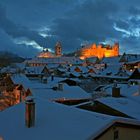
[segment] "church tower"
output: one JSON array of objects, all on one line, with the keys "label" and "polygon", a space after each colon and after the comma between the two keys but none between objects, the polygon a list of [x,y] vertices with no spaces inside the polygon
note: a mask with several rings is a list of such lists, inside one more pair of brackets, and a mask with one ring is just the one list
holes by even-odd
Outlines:
[{"label": "church tower", "polygon": [[62,47],[60,42],[57,42],[55,46],[55,55],[58,57],[62,56]]}]

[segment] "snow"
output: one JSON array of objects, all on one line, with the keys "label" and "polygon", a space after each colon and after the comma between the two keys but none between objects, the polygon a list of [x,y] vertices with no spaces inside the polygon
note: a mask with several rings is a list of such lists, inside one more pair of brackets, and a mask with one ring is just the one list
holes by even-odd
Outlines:
[{"label": "snow", "polygon": [[16,68],[20,68],[18,69],[22,70],[26,67],[25,63],[14,63]]},{"label": "snow", "polygon": [[78,77],[82,74],[79,72],[73,71],[68,73],[70,74],[68,75],[75,75],[73,76]]},{"label": "snow", "polygon": [[[130,97],[132,97],[136,95],[137,94],[138,96],[138,93],[139,85],[135,85],[123,84],[118,84],[117,84],[119,88],[120,86],[120,93],[121,95],[129,98]],[[107,94],[112,95],[112,86],[114,85],[108,85],[110,86],[106,86],[104,89]]]},{"label": "snow", "polygon": [[35,89],[42,89],[51,88],[61,81],[65,80],[67,78],[55,77],[54,76],[54,80],[51,80],[51,77],[47,77],[47,83],[42,83],[40,79],[40,81],[38,80],[33,80],[29,81],[32,83],[29,85],[32,90],[32,88]]},{"label": "snow", "polygon": [[[140,89],[139,85],[135,85],[123,84],[118,84],[118,85],[120,88],[120,93],[121,95],[126,97],[139,103],[140,103],[140,93],[139,89]],[[104,89],[107,94],[112,95],[112,85],[108,85],[110,86],[106,86]]]},{"label": "snow", "polygon": [[42,74],[43,69],[47,66],[29,66],[31,67],[26,67],[25,69],[25,73],[28,74]]},{"label": "snow", "polygon": [[121,65],[119,64],[107,64],[107,68],[102,70],[103,71],[100,71],[101,76],[102,75],[106,75],[105,76],[109,74],[110,72],[111,74],[109,75],[113,76],[118,73],[120,68],[121,68]]},{"label": "snow", "polygon": [[87,99],[91,98],[91,95],[84,91],[84,90],[77,86],[68,86],[67,84],[63,84],[64,89],[62,91],[58,90],[49,89],[45,88],[47,89],[40,89],[42,88],[36,89],[32,89],[32,92],[35,97],[40,97],[42,98],[51,100],[56,99]]},{"label": "snow", "polygon": [[30,64],[34,63],[49,64],[82,64],[83,62],[83,61],[76,57],[66,57],[62,56],[64,57],[60,57],[48,58],[34,58],[30,60],[26,60],[25,64],[26,63],[30,63],[28,64],[32,63]]},{"label": "snow", "polygon": [[86,58],[87,61],[91,63],[96,63],[98,59],[98,57],[89,57],[91,58]]},{"label": "snow", "polygon": [[67,70],[64,68],[57,68],[57,70],[61,72],[65,72]]},{"label": "snow", "polygon": [[101,129],[105,128],[109,124],[112,122],[113,118],[108,116],[95,113],[82,110],[74,108],[71,108],[64,105],[49,102],[44,100],[38,99],[36,99],[36,118],[35,127],[30,128],[26,128],[25,125],[25,117],[24,119],[25,113],[25,107],[24,103],[19,104],[8,109],[0,113],[0,125],[1,123],[0,132],[0,136],[2,136],[4,140],[41,140],[45,139],[54,140],[85,140],[91,137],[92,135],[92,140],[96,134],[97,133],[101,133]]},{"label": "snow", "polygon": [[102,59],[101,63],[114,64],[120,63],[119,62],[120,57],[106,57]]},{"label": "snow", "polygon": [[85,73],[88,72],[88,68],[84,66],[74,66],[70,67],[70,72],[73,72],[71,73],[75,72],[75,69],[78,68],[81,70],[81,73]]},{"label": "snow", "polygon": [[140,111],[139,109],[140,105],[139,103],[127,98],[119,98],[108,97],[104,98],[96,99],[97,101],[110,107],[123,113],[127,115],[136,119],[139,119],[140,121]]},{"label": "snow", "polygon": [[140,60],[140,55],[138,54],[124,54],[122,57],[126,58],[125,59],[128,63],[131,62],[135,62]]},{"label": "snow", "polygon": [[18,69],[16,68],[12,68],[9,66],[5,67],[0,70],[0,73],[16,73]]},{"label": "snow", "polygon": [[19,84],[24,85],[22,86],[26,89],[30,88],[31,83],[29,79],[23,74],[15,74],[11,76],[11,78],[14,84]]},{"label": "snow", "polygon": [[34,127],[28,128],[25,125],[25,104],[23,103],[14,106],[5,110],[6,111],[0,112],[0,125],[1,123],[0,132],[0,137],[1,137],[5,140],[58,140],[82,140],[93,139],[96,137],[116,122],[126,123],[129,124],[140,125],[140,122],[138,121],[127,119],[113,117],[93,112],[91,112],[79,109],[73,107],[69,107],[61,104],[53,103],[43,99],[36,98],[35,103],[36,108],[35,125]]},{"label": "snow", "polygon": [[[35,80],[29,81],[27,77],[24,75],[16,75],[12,77],[13,80],[15,84],[22,84],[24,86],[29,88],[34,96],[40,97],[51,100],[56,99],[61,99],[59,98],[68,99],[84,99],[91,98],[90,94],[89,94],[82,89],[78,86],[69,86],[65,83],[61,83],[63,84],[63,91],[57,90],[53,90],[52,88],[57,86],[58,88],[58,83],[67,79],[65,78],[54,77],[54,79],[52,82],[51,77],[48,77],[48,82],[46,83],[45,84],[40,82],[41,81]],[[74,80],[76,80],[75,78]]]}]

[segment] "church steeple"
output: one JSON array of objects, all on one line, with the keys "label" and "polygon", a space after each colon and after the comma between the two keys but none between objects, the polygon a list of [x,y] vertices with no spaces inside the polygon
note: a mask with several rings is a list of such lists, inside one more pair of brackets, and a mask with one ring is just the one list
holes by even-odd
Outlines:
[{"label": "church steeple", "polygon": [[62,47],[60,42],[57,42],[55,46],[55,55],[59,57],[62,56]]}]

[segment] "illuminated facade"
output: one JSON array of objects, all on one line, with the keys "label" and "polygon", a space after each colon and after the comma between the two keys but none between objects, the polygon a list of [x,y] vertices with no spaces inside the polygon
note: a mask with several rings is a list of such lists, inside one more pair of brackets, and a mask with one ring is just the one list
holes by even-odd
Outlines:
[{"label": "illuminated facade", "polygon": [[55,46],[55,53],[50,52],[49,49],[45,48],[46,49],[42,49],[44,50],[40,53],[39,53],[37,57],[40,58],[50,58],[61,57],[62,55],[62,47],[60,42],[57,42]]},{"label": "illuminated facade", "polygon": [[50,58],[54,57],[54,54],[49,51],[48,49],[44,49],[41,53],[39,53],[37,57],[40,58]]},{"label": "illuminated facade", "polygon": [[104,57],[114,57],[119,55],[119,45],[120,44],[116,43],[112,46],[108,45],[104,45],[100,44],[101,45],[92,44],[88,46],[86,46],[80,49],[79,54],[80,54],[80,58],[83,59],[91,57],[98,57],[100,59]]}]

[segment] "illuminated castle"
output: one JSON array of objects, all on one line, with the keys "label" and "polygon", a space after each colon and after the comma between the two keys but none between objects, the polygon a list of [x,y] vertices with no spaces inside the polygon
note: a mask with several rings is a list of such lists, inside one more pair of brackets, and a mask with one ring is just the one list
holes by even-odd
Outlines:
[{"label": "illuminated castle", "polygon": [[[113,46],[100,44],[99,45],[93,44],[82,47],[81,49],[77,51],[75,55],[80,57],[80,59],[83,59],[93,57],[98,57],[100,59],[104,57],[114,57],[119,55],[119,44],[117,43],[116,42]],[[62,46],[60,42],[57,42],[55,46],[55,51],[53,54],[50,50],[49,52],[49,49],[42,49],[44,50],[40,53],[39,53],[37,57],[40,58],[52,58],[61,57],[62,55]]]},{"label": "illuminated castle", "polygon": [[57,42],[55,46],[55,53],[50,52],[49,49],[45,48],[44,50],[43,48],[43,51],[39,53],[37,57],[40,58],[48,58],[61,57],[62,55],[62,47],[60,42]]},{"label": "illuminated castle", "polygon": [[79,54],[81,59],[83,59],[91,57],[98,57],[100,59],[104,57],[111,57],[118,56],[119,54],[119,44],[117,43],[116,42],[113,46],[100,44],[99,45],[93,44],[86,46],[82,48],[78,51],[78,55]]}]

